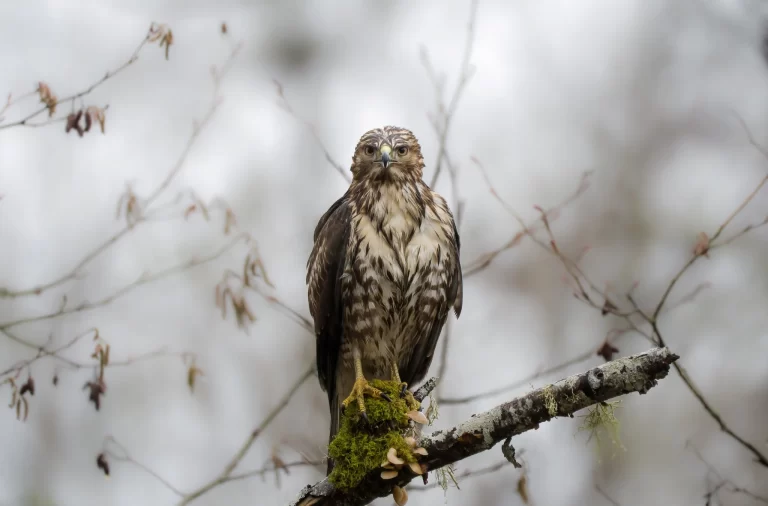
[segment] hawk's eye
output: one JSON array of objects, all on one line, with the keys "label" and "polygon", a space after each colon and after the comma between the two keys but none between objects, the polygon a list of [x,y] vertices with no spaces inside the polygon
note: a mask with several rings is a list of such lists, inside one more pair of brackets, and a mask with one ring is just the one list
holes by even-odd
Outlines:
[{"label": "hawk's eye", "polygon": [[397,151],[398,155],[403,156],[407,154],[408,153],[408,149],[407,146],[399,146],[397,149]]},{"label": "hawk's eye", "polygon": [[366,145],[364,148],[364,153],[369,156],[371,156],[373,155],[375,151],[375,147],[371,145]]}]

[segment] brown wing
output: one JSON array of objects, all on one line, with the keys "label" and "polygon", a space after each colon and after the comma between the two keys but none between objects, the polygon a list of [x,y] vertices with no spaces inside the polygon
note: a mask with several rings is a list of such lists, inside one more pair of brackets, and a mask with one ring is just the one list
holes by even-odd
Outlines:
[{"label": "brown wing", "polygon": [[314,233],[314,246],[307,264],[307,277],[309,306],[314,322],[316,337],[316,360],[318,375],[322,388],[327,392],[330,404],[334,405],[336,369],[342,338],[342,322],[343,314],[340,276],[343,272],[350,229],[351,215],[347,194],[336,201],[320,219]]},{"label": "brown wing", "polygon": [[448,315],[451,305],[457,318],[460,316],[463,303],[463,279],[460,261],[460,238],[454,222],[453,226],[455,239],[455,269],[451,284],[448,289],[444,303],[436,313],[436,317],[430,328],[428,338],[421,341],[419,345],[413,350],[405,371],[400,371],[402,380],[410,385],[421,381],[426,375],[433,359],[435,349]]}]

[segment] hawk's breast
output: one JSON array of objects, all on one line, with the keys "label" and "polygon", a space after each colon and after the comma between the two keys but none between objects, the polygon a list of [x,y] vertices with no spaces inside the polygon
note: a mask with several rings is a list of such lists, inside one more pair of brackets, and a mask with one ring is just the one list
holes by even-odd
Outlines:
[{"label": "hawk's breast", "polygon": [[453,260],[451,255],[455,255],[450,215],[441,216],[442,206],[437,203],[419,209],[408,199],[400,195],[387,195],[384,191],[382,197],[374,206],[372,215],[358,213],[353,220],[354,250],[346,277],[353,296],[346,327],[365,343],[362,354],[374,357],[383,353],[400,357],[400,350],[413,347],[418,340],[425,338],[438,312],[444,311]]}]

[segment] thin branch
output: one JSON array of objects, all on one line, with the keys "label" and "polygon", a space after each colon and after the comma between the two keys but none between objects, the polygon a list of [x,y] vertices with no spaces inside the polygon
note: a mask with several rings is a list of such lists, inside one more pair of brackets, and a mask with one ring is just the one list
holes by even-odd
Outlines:
[{"label": "thin branch", "polygon": [[215,488],[231,480],[234,470],[243,459],[257,439],[263,432],[287,406],[294,395],[305,382],[311,377],[315,375],[315,367],[314,362],[293,385],[290,389],[283,397],[279,403],[251,433],[244,443],[219,475],[214,479],[191,493],[184,495],[178,506],[183,506],[188,504]]},{"label": "thin branch", "polygon": [[[455,475],[454,477],[457,481],[466,478],[471,478],[491,474],[510,466],[509,462],[505,460],[492,465],[477,469],[469,469]],[[411,492],[424,492],[441,486],[439,483],[435,482],[422,487],[410,489]]]},{"label": "thin branch", "polygon": [[605,492],[602,489],[598,484],[595,484],[595,490],[613,506],[620,506],[620,503],[619,503]]},{"label": "thin branch", "polygon": [[512,383],[476,394],[462,397],[438,397],[438,404],[442,406],[445,405],[452,405],[463,404],[478,400],[496,396],[509,391],[529,384],[535,379],[558,372],[568,367],[585,362],[596,355],[594,348],[590,348],[590,350],[577,356],[551,367],[537,372],[525,378]]},{"label": "thin branch", "polygon": [[[704,249],[696,249],[691,257],[672,279],[662,296],[651,317],[655,321],[658,317],[668,297],[675,286],[685,273],[697,260],[703,256],[712,248],[712,244],[717,240],[728,225],[754,198],[768,181],[768,175],[764,176],[752,191],[739,205],[718,228],[714,234],[708,238]],[[753,227],[746,231],[742,231],[741,235],[752,229],[757,227]]]},{"label": "thin branch", "polygon": [[742,494],[758,502],[768,504],[768,498],[757,495],[745,488],[737,486],[730,480],[723,477],[713,465],[706,461],[698,449],[694,445],[687,441],[685,446],[690,448],[700,462],[707,468],[708,474],[716,478],[718,482],[705,496],[707,500],[707,504],[710,504],[711,498],[717,495],[722,488],[734,494]]},{"label": "thin branch", "polygon": [[[618,359],[536,390],[475,416],[452,428],[434,433],[420,440],[420,446],[426,448],[428,455],[420,462],[431,471],[490,449],[498,443],[521,433],[538,428],[540,424],[557,417],[570,417],[579,410],[631,392],[645,393],[669,373],[669,367],[678,357],[665,348],[656,348],[635,356]],[[382,480],[380,470],[373,470],[369,476],[351,490],[338,490],[326,479],[316,484],[305,487],[292,504],[298,506],[324,506],[335,505],[352,506],[369,504],[374,498],[390,496],[393,485],[404,486],[417,476],[407,468],[392,480]]]},{"label": "thin branch", "polygon": [[[104,453],[109,456],[112,460],[130,463],[140,469],[154,478],[179,497],[184,497],[183,493],[155,471],[131,457],[126,448],[122,445],[112,436],[106,436],[104,442]],[[117,451],[110,448],[110,445],[116,447]]]},{"label": "thin branch", "polygon": [[270,463],[259,469],[237,474],[233,474],[224,480],[224,482],[228,482],[246,479],[257,476],[262,477],[270,473],[275,473],[276,475],[282,470],[288,473],[288,469],[299,467],[313,467],[320,468],[325,466],[325,462],[321,461],[312,461],[303,460],[275,465],[274,463]]},{"label": "thin branch", "polygon": [[495,189],[486,171],[477,159],[473,159],[487,184],[492,195],[520,225],[520,230],[506,243],[497,249],[483,255],[475,261],[468,264],[463,270],[463,275],[465,279],[472,276],[489,267],[494,260],[502,253],[518,245],[524,237],[528,236],[535,240],[534,232],[543,226],[545,219],[551,221],[557,218],[562,210],[579,197],[589,188],[589,180],[592,172],[584,172],[575,191],[558,204],[542,212],[541,216],[527,225],[522,218],[499,194]]},{"label": "thin branch", "polygon": [[474,42],[476,16],[478,5],[478,0],[471,0],[465,43],[457,86],[447,106],[442,102],[442,87],[432,71],[426,50],[422,50],[422,60],[435,87],[437,92],[439,113],[442,119],[438,142],[438,154],[434,172],[429,187],[435,188],[443,167],[443,161],[446,154],[446,146],[449,130],[461,96],[466,86],[473,74],[473,69],[470,64]]},{"label": "thin branch", "polygon": [[144,274],[137,280],[94,302],[83,302],[75,306],[67,307],[63,304],[57,311],[31,317],[0,323],[0,331],[6,331],[11,328],[23,324],[47,320],[79,312],[87,311],[105,306],[126,295],[141,286],[149,284],[170,276],[216,260],[240,242],[250,237],[247,233],[242,233],[215,252],[207,256],[199,258],[193,258],[185,262],[151,274]]},{"label": "thin branch", "polygon": [[[138,60],[139,54],[142,49],[149,42],[151,27],[150,30],[138,46],[134,51],[129,59],[121,65],[113,70],[107,72],[99,79],[83,90],[72,95],[57,100],[58,104],[66,102],[74,101],[89,94],[108,80],[119,74]],[[42,126],[37,124],[29,124],[28,121],[50,109],[47,105],[38,109],[19,120],[10,123],[0,124],[0,130],[18,126]],[[4,112],[12,103],[9,95],[9,99],[6,105],[0,113]],[[19,98],[35,94],[36,91],[24,95]]]},{"label": "thin branch", "polygon": [[293,108],[285,95],[283,85],[275,79],[273,79],[280,102],[281,107],[292,116],[306,128],[312,136],[318,146],[322,151],[327,161],[348,183],[352,181],[349,170],[345,169],[341,164],[334,159],[320,137],[315,126],[311,123],[300,116]]},{"label": "thin branch", "polygon": [[176,161],[160,184],[152,190],[149,196],[143,203],[143,209],[144,215],[140,216],[134,221],[128,221],[124,227],[96,247],[78,262],[71,270],[59,277],[47,283],[30,288],[13,290],[0,287],[0,298],[11,298],[35,295],[39,295],[46,291],[82,276],[83,269],[95,259],[104,253],[121,239],[135,229],[138,225],[149,221],[147,216],[150,212],[151,205],[157,200],[170,185],[182,169],[195,142],[213,117],[221,101],[218,93],[221,80],[226,74],[242,46],[237,44],[222,67],[226,72],[219,72],[214,80],[214,90],[213,97],[201,120],[195,124],[185,146]]}]

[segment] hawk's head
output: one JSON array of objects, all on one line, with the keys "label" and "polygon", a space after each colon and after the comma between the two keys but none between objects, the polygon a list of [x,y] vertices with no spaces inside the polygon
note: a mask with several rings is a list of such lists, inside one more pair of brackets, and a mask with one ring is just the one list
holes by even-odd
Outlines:
[{"label": "hawk's head", "polygon": [[406,129],[392,126],[386,126],[366,132],[361,138],[355,150],[351,170],[355,181],[368,180],[380,182],[402,182],[421,179],[423,171],[424,163],[420,145],[412,132]]}]

